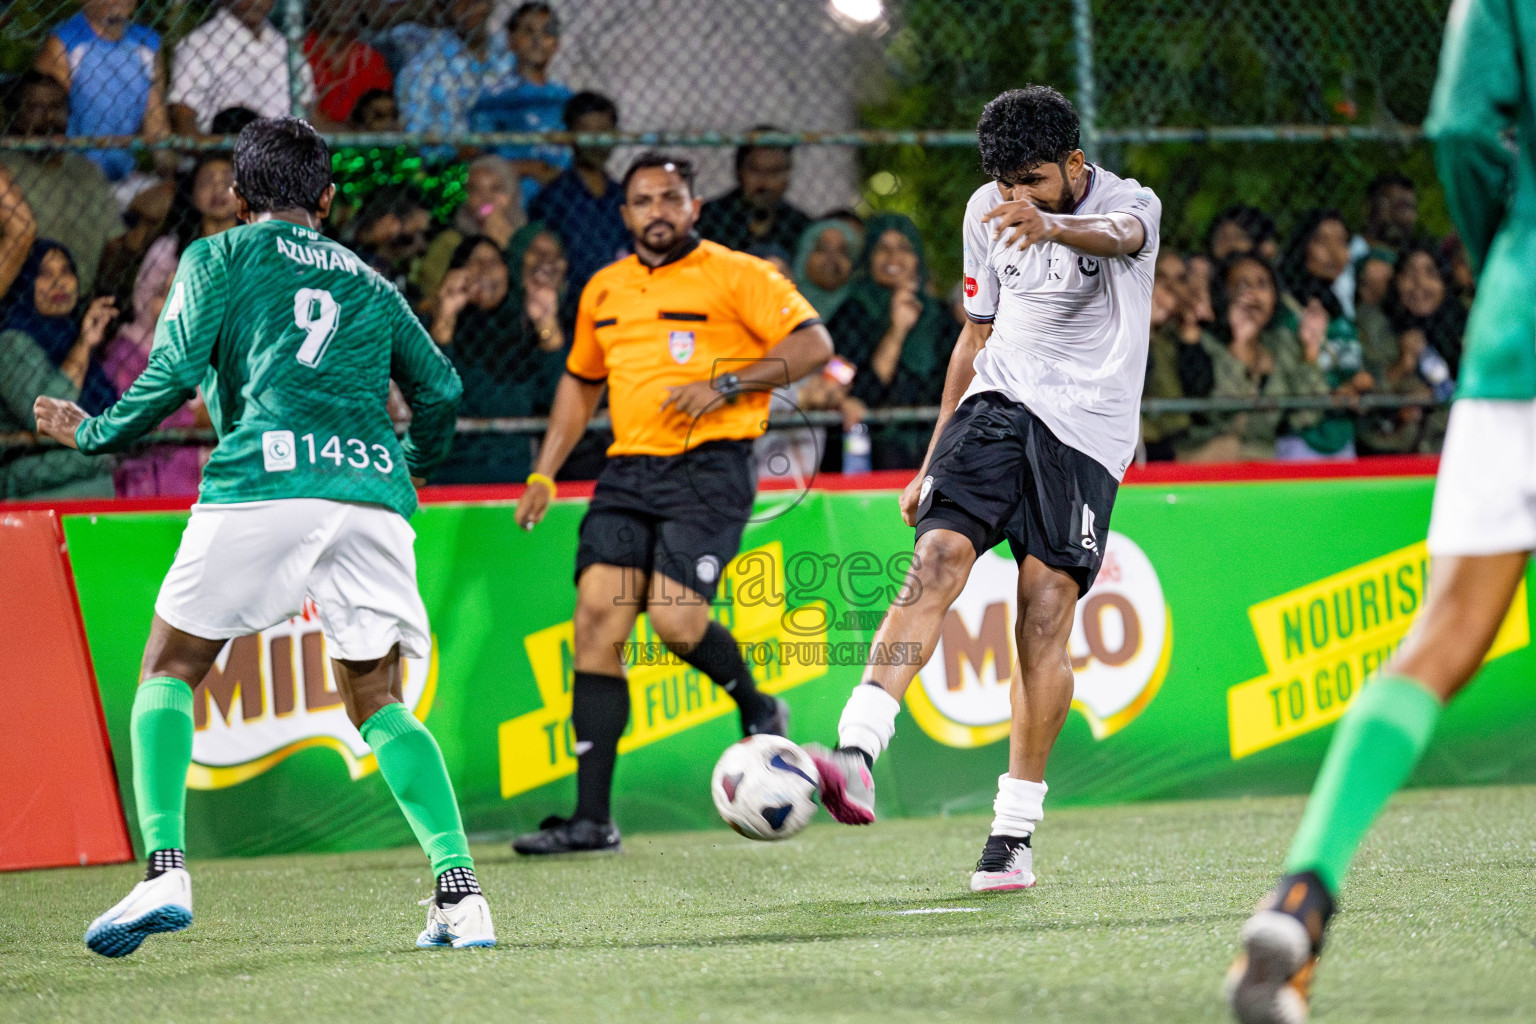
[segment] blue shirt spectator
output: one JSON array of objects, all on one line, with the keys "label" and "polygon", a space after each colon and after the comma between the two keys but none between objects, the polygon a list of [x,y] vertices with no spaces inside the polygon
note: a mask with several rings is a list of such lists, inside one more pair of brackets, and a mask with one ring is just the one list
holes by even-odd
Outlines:
[{"label": "blue shirt spectator", "polygon": [[[514,78],[516,62],[502,33],[486,33],[486,22],[491,10],[490,0],[454,0],[449,13],[457,31],[440,31],[402,67],[395,86],[406,131],[450,133],[469,130],[469,110],[490,86]],[[441,156],[452,151],[439,148],[430,155]]]},{"label": "blue shirt spectator", "polygon": [[[577,295],[594,273],[629,253],[631,237],[620,212],[624,197],[620,185],[607,176],[606,165],[612,147],[576,146],[572,165],[541,190],[529,207],[529,219],[542,221],[559,235],[564,244],[569,265],[568,278],[572,294]],[[617,108],[609,98],[593,92],[579,92],[565,106],[563,120],[569,131],[592,133],[613,132],[617,127]]]},{"label": "blue shirt spectator", "polygon": [[[541,0],[529,0],[516,9],[507,23],[508,44],[517,61],[517,75],[509,82],[497,85],[481,97],[469,113],[472,130],[527,132],[560,130],[564,126],[563,107],[573,94],[564,84],[548,80],[548,67],[559,47],[559,22],[551,6]],[[513,163],[521,178],[525,207],[539,190],[572,164],[569,148],[555,145],[499,146],[494,152]]]},{"label": "blue shirt spectator", "polygon": [[[168,129],[160,64],[161,39],[157,32],[132,22],[134,0],[87,0],[81,12],[59,25],[47,41],[35,64],[36,68],[56,79],[69,91],[70,114],[67,128],[69,136],[145,135],[152,140],[165,136]],[[125,150],[98,150],[85,153],[113,182],[127,177],[136,167],[132,152]]]}]

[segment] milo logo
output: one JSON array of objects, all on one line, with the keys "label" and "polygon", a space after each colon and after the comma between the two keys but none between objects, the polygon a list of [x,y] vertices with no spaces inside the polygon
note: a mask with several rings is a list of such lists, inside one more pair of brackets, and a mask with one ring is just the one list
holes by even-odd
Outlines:
[{"label": "milo logo", "polygon": [[[259,775],[299,750],[318,746],[330,748],[343,758],[354,780],[376,770],[375,758],[348,717],[336,686],[316,607],[307,599],[302,614],[268,630],[230,640],[205,678],[194,689],[194,732],[192,762],[187,781],[195,789],[223,789]],[[404,704],[421,720],[430,709],[436,685],[436,649],[425,659],[407,659],[402,663]]]},{"label": "milo logo", "polygon": [[[1152,700],[1165,676],[1172,648],[1169,613],[1155,569],[1141,548],[1124,535],[1110,530],[1101,570],[1087,597],[1079,602],[1068,648],[1076,681],[1072,707],[1086,718],[1095,737],[1101,739],[1123,728]],[[965,589],[947,613],[932,657],[907,695],[908,708],[921,727],[934,739],[951,746],[976,748],[1007,737],[1011,718],[1009,686],[1016,660],[1014,625],[1016,613],[1017,567],[1013,561],[989,550],[976,561]]]}]

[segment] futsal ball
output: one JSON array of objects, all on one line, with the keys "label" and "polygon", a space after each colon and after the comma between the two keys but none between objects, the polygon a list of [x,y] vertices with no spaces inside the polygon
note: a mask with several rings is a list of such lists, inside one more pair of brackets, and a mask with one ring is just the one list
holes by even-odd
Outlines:
[{"label": "futsal ball", "polygon": [[725,749],[714,770],[711,785],[714,803],[723,820],[740,834],[754,840],[782,840],[800,832],[815,814],[820,776],[809,756],[797,745],[783,737],[763,734],[745,738]]}]

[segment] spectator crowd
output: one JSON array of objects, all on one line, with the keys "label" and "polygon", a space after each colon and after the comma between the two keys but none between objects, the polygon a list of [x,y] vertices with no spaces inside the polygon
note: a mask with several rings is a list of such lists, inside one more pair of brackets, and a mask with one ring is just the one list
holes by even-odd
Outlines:
[{"label": "spectator crowd", "polygon": [[[558,9],[528,1],[498,20],[493,0],[312,1],[302,60],[290,63],[288,38],[269,21],[274,0],[214,0],[208,18],[172,46],[136,19],[137,0],[85,0],[79,13],[52,28],[30,68],[4,84],[0,126],[11,140],[45,140],[41,148],[0,148],[0,436],[26,435],[37,395],[73,399],[94,414],[111,404],[142,371],[180,255],[192,242],[236,226],[228,153],[48,147],[48,138],[230,135],[257,117],[287,114],[297,100],[323,132],[420,130],[435,137],[418,155],[434,167],[466,167],[461,202],[442,222],[425,196],[398,182],[371,188],[327,228],[402,291],[464,378],[463,417],[521,417],[547,414],[571,339],[578,296],[594,272],[630,251],[607,146],[522,145],[473,150],[452,143],[467,132],[615,132],[622,122],[617,104],[597,92],[573,90],[549,75],[562,35]],[[1369,185],[1358,233],[1338,210],[1313,210],[1285,240],[1263,210],[1235,205],[1214,219],[1199,252],[1163,251],[1156,266],[1147,398],[1341,396],[1341,408],[1278,412],[1162,413],[1143,417],[1145,457],[1194,461],[1347,458],[1363,453],[1436,451],[1446,426],[1443,408],[1358,412],[1347,401],[1367,393],[1443,399],[1453,390],[1472,282],[1460,245],[1421,234],[1414,182],[1390,173]],[[814,218],[785,200],[794,170],[793,148],[747,144],[735,151],[735,188],[705,203],[697,232],[768,261],[798,285],[828,325],[839,355],[830,368],[787,389],[779,402],[841,414],[842,427],[773,431],[760,442],[760,462],[776,473],[916,467],[923,457],[929,424],[865,424],[871,409],[936,405],[964,316],[957,292],[943,293],[929,275],[923,237],[906,216],[838,209]],[[0,499],[194,494],[204,449],[161,443],[117,460],[15,445],[0,448]],[[462,433],[434,483],[522,481],[538,439],[515,433]],[[606,441],[591,435],[567,463],[566,476],[595,476]],[[202,403],[194,397],[164,428],[208,426]]]}]

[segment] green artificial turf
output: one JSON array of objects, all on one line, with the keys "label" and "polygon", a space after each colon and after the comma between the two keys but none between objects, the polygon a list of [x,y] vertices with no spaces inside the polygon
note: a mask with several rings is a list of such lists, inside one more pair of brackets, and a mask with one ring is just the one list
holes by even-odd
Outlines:
[{"label": "green artificial turf", "polygon": [[[826,1021],[1224,1021],[1219,991],[1241,922],[1273,879],[1302,801],[1278,798],[1051,811],[1037,839],[1035,891],[975,896],[965,886],[987,826],[980,818],[894,821],[859,830],[824,823],[783,844],[753,844],[723,831],[628,837],[624,855],[533,861],[514,858],[504,845],[477,845],[477,867],[495,913],[501,944],[496,950],[418,951],[413,946],[431,880],[416,850],[193,862],[196,924],[184,934],[151,937],[136,955],[115,962],[95,957],[80,942],[87,922],[126,893],[141,869],[127,866],[0,875],[0,1021],[132,1022],[615,1021],[819,1022]],[[1536,787],[1418,791],[1396,799],[1358,860],[1315,987],[1314,1016],[1322,1022],[1536,1020]]]}]

